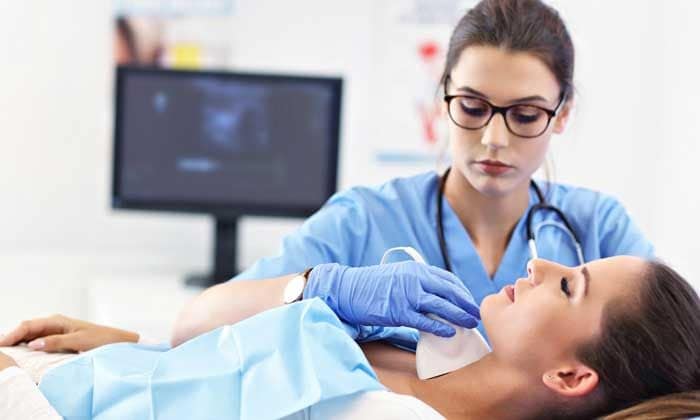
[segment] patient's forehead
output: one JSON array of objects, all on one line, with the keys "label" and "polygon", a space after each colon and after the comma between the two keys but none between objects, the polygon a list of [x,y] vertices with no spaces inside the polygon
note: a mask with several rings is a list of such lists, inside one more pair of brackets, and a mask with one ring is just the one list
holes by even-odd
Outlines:
[{"label": "patient's forehead", "polygon": [[585,265],[590,275],[590,282],[588,291],[588,295],[593,299],[606,301],[612,298],[632,294],[638,291],[643,286],[642,282],[645,278],[644,274],[648,267],[648,262],[641,258],[633,256],[616,256],[592,261]]}]

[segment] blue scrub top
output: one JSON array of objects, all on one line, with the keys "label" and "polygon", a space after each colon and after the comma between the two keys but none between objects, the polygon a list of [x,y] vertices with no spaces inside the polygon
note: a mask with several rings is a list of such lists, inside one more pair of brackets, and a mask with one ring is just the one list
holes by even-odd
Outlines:
[{"label": "blue scrub top", "polygon": [[[350,266],[366,266],[379,264],[383,254],[390,247],[411,246],[420,252],[429,264],[445,268],[437,237],[436,204],[439,175],[432,171],[411,177],[394,179],[378,187],[355,187],[336,194],[295,232],[284,238],[280,255],[262,259],[233,279],[259,279],[276,277],[302,271],[317,264],[334,262]],[[565,185],[539,182],[548,202],[563,210],[580,239],[586,261],[617,255],[634,255],[648,258],[654,255],[653,246],[643,235],[620,203],[614,198],[591,190]],[[526,211],[518,222],[493,279],[488,275],[468,233],[443,196],[443,222],[447,247],[454,274],[461,279],[480,305],[485,296],[498,292],[504,286],[526,275],[526,264],[531,258],[527,244]],[[568,235],[563,230],[552,227],[551,223],[561,224],[561,220],[552,212],[539,211],[532,217],[539,257],[570,266],[578,265],[576,254]],[[531,187],[530,206],[539,202]]]}]

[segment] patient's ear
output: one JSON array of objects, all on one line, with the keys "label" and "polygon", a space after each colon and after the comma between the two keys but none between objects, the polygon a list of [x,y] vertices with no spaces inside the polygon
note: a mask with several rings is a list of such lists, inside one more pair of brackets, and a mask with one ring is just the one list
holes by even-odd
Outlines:
[{"label": "patient's ear", "polygon": [[598,384],[599,380],[597,372],[585,365],[581,364],[575,364],[560,367],[549,371],[544,374],[542,378],[544,385],[559,395],[570,397],[579,397],[584,396],[593,391]]}]

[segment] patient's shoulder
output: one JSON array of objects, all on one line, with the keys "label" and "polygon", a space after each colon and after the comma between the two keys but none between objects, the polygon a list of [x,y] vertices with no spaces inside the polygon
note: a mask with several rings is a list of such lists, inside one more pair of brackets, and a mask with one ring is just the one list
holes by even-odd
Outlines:
[{"label": "patient's shoulder", "polygon": [[361,418],[396,420],[440,420],[445,419],[436,410],[414,397],[385,391],[371,391],[349,396],[337,398],[322,402],[311,407],[309,411],[309,419],[314,420],[331,418],[339,420],[347,420]]}]

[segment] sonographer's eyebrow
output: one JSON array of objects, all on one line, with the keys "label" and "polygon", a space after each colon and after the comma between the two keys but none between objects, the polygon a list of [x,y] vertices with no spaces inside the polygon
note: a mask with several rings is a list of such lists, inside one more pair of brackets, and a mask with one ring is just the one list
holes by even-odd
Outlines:
[{"label": "sonographer's eyebrow", "polygon": [[[537,101],[546,103],[550,103],[547,99],[539,95],[532,95],[530,96],[524,97],[512,100],[508,103],[514,104],[512,103],[520,103]],[[489,97],[481,92],[477,90],[467,86],[457,87],[457,91],[462,92],[485,99],[489,99]]]}]

